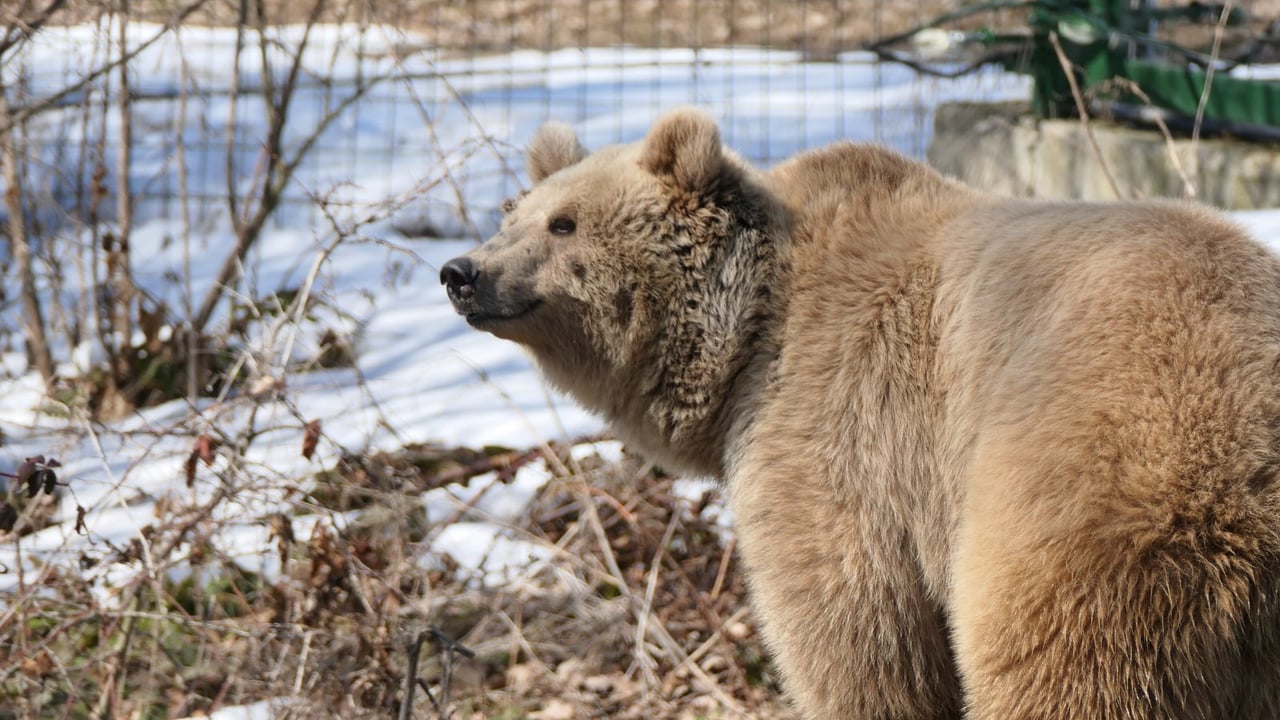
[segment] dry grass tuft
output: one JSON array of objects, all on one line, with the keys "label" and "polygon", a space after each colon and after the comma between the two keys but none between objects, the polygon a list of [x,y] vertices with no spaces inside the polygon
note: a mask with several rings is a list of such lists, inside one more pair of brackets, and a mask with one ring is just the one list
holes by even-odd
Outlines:
[{"label": "dry grass tuft", "polygon": [[[416,447],[399,453],[345,459],[317,478],[312,491],[289,512],[263,516],[284,571],[273,580],[249,571],[215,549],[216,524],[175,504],[163,506],[145,541],[117,549],[107,560],[135,569],[139,580],[105,596],[102,581],[62,569],[41,577],[39,590],[20,596],[0,617],[0,718],[102,717],[175,718],[207,713],[231,705],[270,700],[279,717],[534,718],[791,717],[780,697],[748,608],[730,534],[721,526],[718,490],[708,489],[692,500],[679,497],[676,480],[629,456],[608,464],[594,455],[575,462],[567,449],[546,447],[527,452]],[[488,583],[433,547],[433,540],[452,525],[485,519],[472,503],[512,479],[518,467],[549,467],[554,476],[537,494],[522,521],[506,528],[507,537],[529,543],[544,560],[511,569],[508,579]],[[426,519],[421,494],[470,484],[473,494],[445,518]],[[420,642],[415,684],[407,676],[414,641]],[[413,707],[403,706],[407,686],[415,688]],[[167,566],[169,573],[150,574],[147,565]],[[187,537],[187,553],[178,552],[177,538]]]}]

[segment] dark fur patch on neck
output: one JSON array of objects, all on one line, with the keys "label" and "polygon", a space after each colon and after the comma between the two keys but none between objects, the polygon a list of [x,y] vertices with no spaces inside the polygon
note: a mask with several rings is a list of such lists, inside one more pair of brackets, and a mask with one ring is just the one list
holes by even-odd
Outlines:
[{"label": "dark fur patch on neck", "polygon": [[614,317],[618,325],[625,328],[630,325],[632,319],[634,298],[632,292],[628,289],[623,289],[619,290],[614,296],[613,300],[614,304]]}]

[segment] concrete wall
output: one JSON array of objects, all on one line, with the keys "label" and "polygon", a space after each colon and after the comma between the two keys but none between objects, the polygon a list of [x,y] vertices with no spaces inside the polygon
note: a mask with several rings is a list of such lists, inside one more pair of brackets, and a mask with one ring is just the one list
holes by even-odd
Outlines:
[{"label": "concrete wall", "polygon": [[[1035,119],[1025,103],[954,103],[941,105],[936,112],[934,138],[926,155],[933,166],[972,185],[1006,195],[1059,199],[1117,200],[1098,159],[1101,155],[1124,199],[1189,197],[1183,175],[1193,188],[1196,200],[1228,209],[1280,208],[1280,148],[1228,139],[1202,139],[1194,149],[1190,140],[1175,138],[1172,149],[1159,130],[1138,129],[1094,119],[1090,124],[1099,149],[1095,151],[1079,121]],[[1173,159],[1176,153],[1182,172]]]}]

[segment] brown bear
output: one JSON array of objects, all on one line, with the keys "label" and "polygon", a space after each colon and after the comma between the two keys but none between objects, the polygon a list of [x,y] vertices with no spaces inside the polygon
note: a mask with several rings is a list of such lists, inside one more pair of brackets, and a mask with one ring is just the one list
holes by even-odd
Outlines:
[{"label": "brown bear", "polygon": [[670,469],[724,478],[758,615],[788,691],[808,718],[1280,718],[1280,262],[1230,222],[1205,209],[1174,203],[1048,203],[996,198],[950,181],[922,165],[880,148],[844,143],[805,153],[763,173],[723,148],[715,122],[695,110],[664,116],[641,142],[587,153],[565,125],[544,125],[527,150],[532,189],[509,204],[498,235],[440,270],[449,295],[471,326],[526,346],[551,381],[609,420],[621,438]]}]

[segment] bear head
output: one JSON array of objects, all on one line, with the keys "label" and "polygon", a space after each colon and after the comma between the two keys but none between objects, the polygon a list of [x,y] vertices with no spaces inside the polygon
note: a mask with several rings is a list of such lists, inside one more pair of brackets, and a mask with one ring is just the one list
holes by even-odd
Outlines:
[{"label": "bear head", "polygon": [[551,382],[612,422],[619,435],[664,464],[688,471],[720,475],[724,437],[732,410],[724,406],[740,371],[753,357],[767,328],[784,214],[765,188],[763,177],[722,147],[717,125],[703,113],[686,109],[662,117],[641,142],[587,153],[568,126],[552,122],[540,128],[528,148],[526,161],[532,188],[504,204],[505,215],[498,233],[478,248],[443,265],[440,275],[455,308],[473,327],[526,346]]}]

